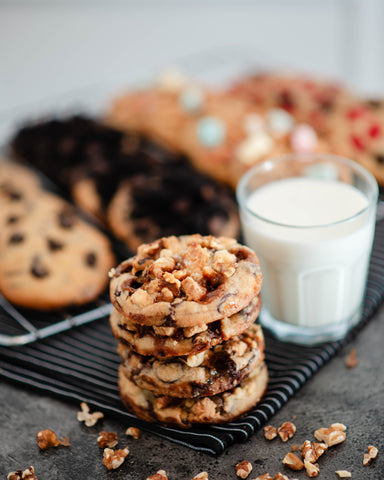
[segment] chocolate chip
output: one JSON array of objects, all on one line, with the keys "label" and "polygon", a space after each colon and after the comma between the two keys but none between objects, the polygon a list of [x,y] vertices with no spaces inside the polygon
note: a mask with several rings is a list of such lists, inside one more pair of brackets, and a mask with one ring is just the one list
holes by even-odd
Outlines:
[{"label": "chocolate chip", "polygon": [[384,155],[380,154],[376,155],[376,160],[379,164],[383,164],[384,162]]},{"label": "chocolate chip", "polygon": [[59,225],[63,228],[71,228],[74,224],[74,218],[73,214],[74,213],[69,210],[64,210],[58,213],[58,219]]},{"label": "chocolate chip", "polygon": [[87,265],[91,267],[95,267],[96,265],[97,258],[95,253],[94,252],[90,252],[86,254],[85,260]]},{"label": "chocolate chip", "polygon": [[8,217],[6,221],[7,224],[11,224],[16,223],[19,219],[19,217],[12,215]]},{"label": "chocolate chip", "polygon": [[16,190],[10,185],[6,183],[0,186],[1,190],[8,196],[11,201],[17,201],[21,200],[23,196],[22,193]]},{"label": "chocolate chip", "polygon": [[57,240],[48,238],[47,241],[49,250],[54,251],[61,250],[64,246],[65,245],[61,242]]},{"label": "chocolate chip", "polygon": [[24,236],[23,234],[19,232],[14,232],[10,237],[8,241],[8,243],[13,244],[18,244],[23,242],[24,240]]},{"label": "chocolate chip", "polygon": [[42,278],[47,276],[49,275],[49,271],[45,268],[41,261],[40,257],[37,255],[32,259],[31,270],[31,274],[38,278]]}]

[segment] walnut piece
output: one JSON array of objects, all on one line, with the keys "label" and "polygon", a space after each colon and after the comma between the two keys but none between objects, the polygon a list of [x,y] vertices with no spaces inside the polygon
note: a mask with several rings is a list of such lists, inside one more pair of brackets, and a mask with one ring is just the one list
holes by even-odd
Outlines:
[{"label": "walnut piece", "polygon": [[134,438],[134,439],[138,439],[139,438],[141,433],[140,429],[139,429],[135,427],[128,427],[125,432],[125,434]]},{"label": "walnut piece", "polygon": [[304,459],[304,466],[308,477],[311,478],[318,476],[319,472],[319,468],[317,464],[313,464],[308,461]]},{"label": "walnut piece", "polygon": [[63,437],[59,440],[56,435],[53,431],[49,429],[44,429],[46,430],[39,431],[36,435],[37,442],[40,449],[44,450],[50,447],[56,447],[60,445],[65,446],[70,446],[69,438],[67,436]]},{"label": "walnut piece", "polygon": [[208,473],[205,471],[203,471],[201,472],[192,478],[192,480],[208,480]]},{"label": "walnut piece", "polygon": [[326,451],[328,447],[327,444],[323,443],[319,443],[315,442],[311,443],[310,441],[306,440],[303,445],[302,448],[301,454],[303,459],[307,460],[308,462],[313,463]]},{"label": "walnut piece", "polygon": [[368,446],[368,453],[364,453],[363,456],[363,464],[364,466],[368,465],[371,461],[371,460],[376,458],[378,454],[378,449],[374,446]]},{"label": "walnut piece", "polygon": [[267,440],[271,440],[275,438],[277,435],[277,430],[274,426],[270,425],[264,427],[264,436]]},{"label": "walnut piece", "polygon": [[128,446],[127,448],[114,450],[110,448],[105,448],[104,451],[103,458],[103,462],[107,469],[109,470],[116,469],[121,466],[129,452]]},{"label": "walnut piece", "polygon": [[287,442],[290,438],[292,438],[294,434],[296,431],[296,426],[291,422],[284,422],[278,429],[278,433],[280,437],[283,442]]},{"label": "walnut piece", "polygon": [[303,446],[299,444],[292,444],[291,447],[292,452],[296,452],[301,450]]},{"label": "walnut piece", "polygon": [[148,479],[145,480],[168,480],[168,478],[166,473],[167,472],[163,470],[159,470],[157,473],[146,478]]},{"label": "walnut piece", "polygon": [[255,480],[273,480],[272,476],[268,473],[264,473],[266,474],[263,474],[254,479]]},{"label": "walnut piece", "polygon": [[340,478],[351,478],[352,476],[351,472],[344,470],[337,470],[339,471],[335,471],[335,472],[339,477]]},{"label": "walnut piece", "polygon": [[97,444],[98,442],[99,447],[104,449],[108,447],[108,448],[112,448],[116,446],[118,443],[118,435],[114,432],[101,431],[97,439]]},{"label": "walnut piece", "polygon": [[[279,472],[274,476],[273,480],[290,480],[287,476]],[[294,480],[298,480],[296,479],[291,479]]]},{"label": "walnut piece", "polygon": [[241,478],[244,479],[248,477],[252,470],[252,464],[246,460],[239,462],[236,466],[236,475]]},{"label": "walnut piece", "polygon": [[37,476],[35,474],[34,468],[35,467],[31,466],[22,471],[21,469],[11,472],[7,475],[7,480],[38,480]]},{"label": "walnut piece", "polygon": [[324,428],[317,429],[314,433],[314,435],[317,440],[325,442],[329,447],[336,445],[343,442],[346,438],[345,429],[346,431],[346,426],[340,423],[333,423],[328,429]]},{"label": "walnut piece", "polygon": [[90,410],[88,405],[84,402],[82,402],[80,406],[82,411],[77,413],[77,417],[78,421],[84,421],[84,422],[87,427],[91,427],[95,425],[99,419],[103,418],[104,414],[100,412],[96,412],[90,413]]},{"label": "walnut piece", "polygon": [[352,349],[349,354],[345,357],[345,363],[346,367],[351,369],[354,368],[358,365],[359,361],[358,356],[357,358],[357,353],[356,349]]},{"label": "walnut piece", "polygon": [[288,452],[284,458],[282,462],[282,463],[286,465],[293,470],[297,471],[302,469],[304,468],[304,464],[302,460],[296,455],[294,453]]}]

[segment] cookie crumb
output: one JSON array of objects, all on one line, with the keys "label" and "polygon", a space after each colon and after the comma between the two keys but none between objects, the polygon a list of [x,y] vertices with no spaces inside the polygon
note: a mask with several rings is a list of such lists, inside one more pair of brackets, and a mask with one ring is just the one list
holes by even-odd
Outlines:
[{"label": "cookie crumb", "polygon": [[53,431],[49,429],[44,429],[46,430],[39,431],[36,435],[37,442],[40,449],[44,450],[50,447],[56,447],[60,445],[65,446],[70,446],[69,437],[67,436],[63,437],[59,440],[56,435]]},{"label": "cookie crumb", "polygon": [[252,464],[246,460],[239,462],[236,466],[236,475],[241,478],[244,479],[248,477],[252,470]]},{"label": "cookie crumb", "polygon": [[354,368],[358,365],[359,361],[358,356],[357,358],[357,353],[356,349],[352,349],[349,354],[345,357],[345,363],[346,367],[350,369]]},{"label": "cookie crumb", "polygon": [[339,471],[335,471],[335,472],[339,477],[340,478],[351,478],[352,476],[351,472],[344,470],[337,470]]},{"label": "cookie crumb", "polygon": [[296,431],[296,426],[291,422],[284,422],[278,429],[278,433],[280,437],[283,442],[287,442],[290,438],[292,438]]},{"label": "cookie crumb", "polygon": [[139,438],[141,433],[140,429],[139,429],[135,427],[128,427],[125,432],[125,434],[134,438],[134,439],[138,439]]},{"label": "cookie crumb", "polygon": [[104,449],[107,448],[111,448],[115,447],[118,443],[118,437],[116,433],[114,432],[101,431],[97,439],[97,444],[98,442],[99,447]]},{"label": "cookie crumb", "polygon": [[166,473],[167,472],[163,470],[159,470],[157,473],[146,478],[148,479],[145,480],[168,480],[168,478]]},{"label": "cookie crumb", "polygon": [[35,474],[34,468],[35,467],[31,466],[22,471],[21,469],[11,472],[7,475],[7,480],[38,480],[37,476]]},{"label": "cookie crumb", "polygon": [[364,453],[363,456],[363,464],[364,466],[368,465],[371,461],[371,460],[376,458],[378,454],[378,449],[374,446],[368,446],[368,453]]},{"label": "cookie crumb", "polygon": [[275,438],[277,435],[277,430],[274,426],[270,425],[264,427],[264,436],[267,440],[271,440]]},{"label": "cookie crumb", "polygon": [[103,458],[103,462],[107,469],[109,470],[116,469],[121,466],[129,452],[128,446],[127,448],[114,450],[110,448],[105,448],[104,451]]},{"label": "cookie crumb", "polygon": [[100,412],[96,412],[90,413],[90,410],[88,405],[84,402],[82,402],[80,406],[82,411],[77,413],[77,417],[78,421],[84,421],[84,422],[87,427],[91,427],[95,425],[99,419],[103,418],[104,414]]}]

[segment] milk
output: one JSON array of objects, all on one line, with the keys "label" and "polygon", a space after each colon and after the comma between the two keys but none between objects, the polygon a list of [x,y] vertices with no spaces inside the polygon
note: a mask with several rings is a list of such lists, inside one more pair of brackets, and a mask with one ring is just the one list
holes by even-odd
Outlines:
[{"label": "milk", "polygon": [[265,318],[271,317],[278,321],[304,328],[349,324],[358,320],[364,292],[369,259],[373,240],[375,208],[369,208],[368,197],[354,186],[338,181],[301,176],[272,181],[251,192],[240,210],[245,241],[259,256],[264,279],[262,291]]}]

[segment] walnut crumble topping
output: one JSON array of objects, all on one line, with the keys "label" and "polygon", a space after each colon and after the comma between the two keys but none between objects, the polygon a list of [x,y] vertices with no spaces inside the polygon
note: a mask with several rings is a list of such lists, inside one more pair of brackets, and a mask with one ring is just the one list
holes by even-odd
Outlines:
[{"label": "walnut crumble topping", "polygon": [[110,448],[105,448],[104,451],[103,458],[103,462],[107,469],[109,470],[116,469],[121,466],[129,452],[129,447],[125,447],[127,448],[114,450]]},{"label": "walnut crumble topping", "polygon": [[38,480],[37,476],[35,474],[34,468],[35,467],[31,466],[23,470],[20,469],[9,473],[7,477],[7,480]]},{"label": "walnut crumble topping", "polygon": [[99,419],[103,418],[104,414],[100,412],[96,412],[90,413],[90,410],[88,405],[84,402],[82,402],[80,406],[82,411],[77,413],[77,417],[78,421],[84,421],[84,422],[87,427],[91,427],[95,425]]},{"label": "walnut crumble topping", "polygon": [[49,429],[44,429],[46,430],[39,431],[36,435],[37,442],[40,449],[44,450],[50,447],[56,447],[60,445],[65,446],[70,446],[70,444],[68,436],[63,437],[59,440],[56,435],[53,431]]}]

